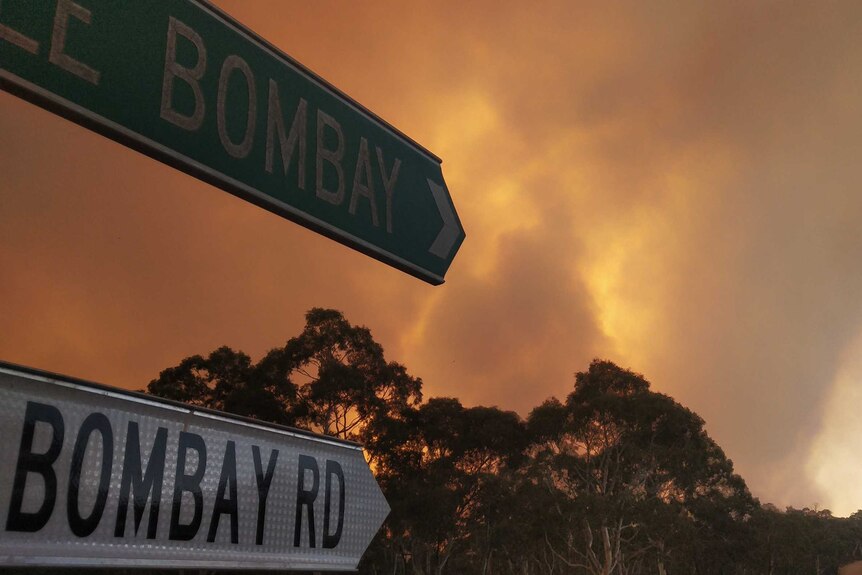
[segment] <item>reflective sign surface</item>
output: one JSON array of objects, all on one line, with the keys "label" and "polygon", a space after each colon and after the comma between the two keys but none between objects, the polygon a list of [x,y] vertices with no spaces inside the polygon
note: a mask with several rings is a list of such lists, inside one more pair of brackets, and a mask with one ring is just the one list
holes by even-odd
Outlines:
[{"label": "reflective sign surface", "polygon": [[368,467],[360,446],[294,430],[258,423],[52,375],[0,364],[0,495],[0,565],[162,566],[213,568],[353,570],[390,509]]}]

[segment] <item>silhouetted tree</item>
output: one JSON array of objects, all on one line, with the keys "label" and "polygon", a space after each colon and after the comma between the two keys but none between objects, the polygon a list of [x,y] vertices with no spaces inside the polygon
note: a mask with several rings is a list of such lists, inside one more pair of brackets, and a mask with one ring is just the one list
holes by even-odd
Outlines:
[{"label": "silhouetted tree", "polygon": [[421,380],[409,375],[403,365],[386,361],[382,347],[372,338],[369,328],[351,325],[338,310],[314,308],[307,313],[304,330],[280,348],[273,349],[256,364],[244,353],[223,346],[206,357],[195,355],[182,360],[177,366],[165,370],[146,388],[149,393],[182,402],[285,424],[302,426],[324,434],[363,442],[372,456],[376,454],[375,445],[380,433],[371,433],[369,427],[373,422],[379,432],[386,427],[384,420],[402,418],[404,413],[421,401]]},{"label": "silhouetted tree", "polygon": [[290,425],[295,423],[294,411],[297,398],[297,391],[290,381],[281,381],[268,378],[260,365],[253,365],[249,356],[225,346],[217,349],[205,357],[196,355],[183,359],[177,366],[163,370],[157,379],[150,382],[147,388],[149,393],[177,401],[277,423]]},{"label": "silhouetted tree", "polygon": [[261,360],[260,365],[270,379],[288,388],[296,388],[298,398],[294,414],[298,423],[318,432],[364,443],[372,456],[376,455],[376,435],[370,432],[369,425],[378,420],[401,417],[404,411],[421,402],[421,380],[410,375],[402,364],[386,361],[382,347],[373,338],[368,328],[350,324],[338,310],[315,308],[306,313],[306,324],[301,334],[290,339],[284,347],[273,349]]},{"label": "silhouetted tree", "polygon": [[457,398],[433,398],[422,404],[422,382],[399,363],[389,361],[367,327],[351,325],[340,311],[316,308],[308,311],[303,331],[255,363],[244,353],[222,346],[206,356],[194,355],[161,372],[148,386],[148,392],[178,401],[283,424],[296,425],[365,444],[366,453],[393,511],[360,564],[360,573],[406,575],[571,575],[675,575],[801,575],[834,573],[840,565],[862,558],[862,510],[848,518],[836,518],[827,510],[788,508],[785,512],[755,500],[720,447],[707,435],[701,418],[666,395],[652,391],[645,377],[606,361],[594,360],[586,371],[576,374],[574,388],[564,401],[551,397],[533,410],[525,423],[517,414],[492,407],[464,407]]},{"label": "silhouetted tree", "polygon": [[[394,511],[387,523],[391,544],[409,572],[424,575],[462,572],[471,552],[475,550],[472,541],[475,530],[484,520],[481,516],[479,502],[488,483],[503,472],[513,460],[517,460],[526,445],[524,425],[516,414],[486,407],[464,408],[458,400],[450,398],[433,398],[410,414],[406,423],[411,432],[404,437],[413,457],[399,458],[400,466],[391,466],[378,476]],[[452,561],[455,551],[461,551],[456,560]]]},{"label": "silhouetted tree", "polygon": [[563,404],[555,400],[546,402],[531,414],[528,423],[536,442],[533,455],[537,473],[550,490],[558,492],[562,504],[555,509],[561,529],[548,534],[548,545],[567,566],[598,574],[637,572],[646,562],[662,573],[677,555],[688,555],[694,539],[711,540],[702,518],[725,521],[723,536],[743,525],[757,506],[741,478],[733,473],[732,464],[703,428],[703,420],[663,394],[652,392],[643,376],[620,368],[609,361],[592,361],[588,371],[576,374],[575,389]]}]

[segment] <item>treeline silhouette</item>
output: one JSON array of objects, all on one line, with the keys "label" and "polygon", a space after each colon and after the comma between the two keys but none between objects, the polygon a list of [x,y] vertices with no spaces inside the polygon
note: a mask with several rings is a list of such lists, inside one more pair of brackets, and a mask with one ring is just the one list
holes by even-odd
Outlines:
[{"label": "treeline silhouette", "polygon": [[350,324],[340,311],[316,308],[307,312],[304,330],[254,364],[248,355],[224,346],[205,356],[195,355],[164,371],[146,388],[150,394],[282,424],[297,426],[362,443],[392,512],[360,564],[360,573],[379,575],[505,574],[510,575],[835,574],[839,566],[862,557],[862,511],[848,518],[834,518],[828,510],[778,509],[755,499],[720,447],[705,432],[703,419],[668,396],[651,390],[646,378],[607,361],[594,360],[585,371],[576,374],[573,388],[563,401],[552,397],[531,411],[526,419],[494,407],[465,407],[455,398],[422,399],[422,382],[397,363],[389,361],[367,328]]}]

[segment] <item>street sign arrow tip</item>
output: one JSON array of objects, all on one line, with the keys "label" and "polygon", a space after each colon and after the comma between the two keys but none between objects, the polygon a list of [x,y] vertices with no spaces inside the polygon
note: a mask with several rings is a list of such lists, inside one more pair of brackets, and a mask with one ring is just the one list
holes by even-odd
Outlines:
[{"label": "street sign arrow tip", "polygon": [[358,545],[363,551],[367,549],[391,512],[391,508],[372,472],[367,467],[362,470],[366,475],[368,482],[365,488],[367,490],[369,506],[364,510],[365,522],[357,533]]},{"label": "street sign arrow tip", "polygon": [[443,226],[428,251],[432,254],[442,259],[447,259],[458,238],[460,230],[456,216],[451,204],[448,200],[448,195],[446,189],[429,178],[428,177],[427,182],[431,191],[443,222]]}]

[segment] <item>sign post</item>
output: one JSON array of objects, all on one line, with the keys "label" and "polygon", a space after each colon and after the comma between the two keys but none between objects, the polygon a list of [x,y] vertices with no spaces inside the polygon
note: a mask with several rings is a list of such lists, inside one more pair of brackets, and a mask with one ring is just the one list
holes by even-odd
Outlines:
[{"label": "sign post", "polygon": [[0,7],[0,87],[97,132],[435,285],[440,284],[465,235],[442,176],[440,159],[212,5],[204,0],[162,0],[158,2],[102,0],[58,0],[54,1],[2,0]]},{"label": "sign post", "polygon": [[354,569],[390,510],[363,456],[361,447],[352,443],[111,388],[0,362],[0,462],[0,566],[161,567],[337,571]]}]

